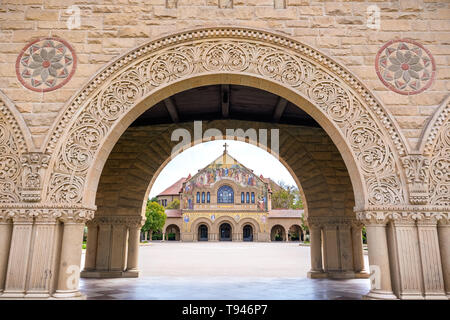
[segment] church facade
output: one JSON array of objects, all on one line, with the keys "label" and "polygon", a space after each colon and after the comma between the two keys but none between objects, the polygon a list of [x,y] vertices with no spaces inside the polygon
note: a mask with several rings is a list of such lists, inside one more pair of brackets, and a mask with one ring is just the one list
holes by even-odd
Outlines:
[{"label": "church facade", "polygon": [[247,168],[229,154],[225,146],[223,154],[193,176],[182,178],[157,196],[159,203],[165,207],[177,198],[180,202],[180,209],[166,209],[167,218],[163,230],[163,239],[172,240],[193,241],[297,241],[306,239],[300,226],[304,210],[296,210],[272,209],[272,188],[281,188],[270,179],[255,175],[252,170]]}]

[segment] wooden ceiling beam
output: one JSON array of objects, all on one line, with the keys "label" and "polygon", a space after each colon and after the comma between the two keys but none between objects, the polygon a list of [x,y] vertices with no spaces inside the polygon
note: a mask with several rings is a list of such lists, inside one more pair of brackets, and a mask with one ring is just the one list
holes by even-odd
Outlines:
[{"label": "wooden ceiling beam", "polygon": [[229,117],[230,105],[230,85],[223,84],[222,86],[221,84],[221,103],[222,115],[224,118],[228,118]]},{"label": "wooden ceiling beam", "polygon": [[287,102],[289,102],[285,99],[280,97],[277,104],[274,108],[273,119],[275,122],[279,122],[284,111],[287,105]]},{"label": "wooden ceiling beam", "polygon": [[174,123],[178,123],[179,121],[179,117],[177,109],[175,103],[171,97],[164,99],[164,101],[167,111],[168,111],[171,118]]}]

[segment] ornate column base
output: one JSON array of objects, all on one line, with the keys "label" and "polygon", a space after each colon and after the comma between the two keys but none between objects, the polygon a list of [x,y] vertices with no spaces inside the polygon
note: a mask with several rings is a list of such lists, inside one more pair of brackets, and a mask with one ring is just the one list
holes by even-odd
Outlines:
[{"label": "ornate column base", "polygon": [[140,270],[114,271],[100,271],[90,270],[92,271],[83,270],[80,274],[81,279],[82,278],[105,278],[103,279],[110,278],[135,278],[139,277]]},{"label": "ornate column base", "polygon": [[327,278],[329,274],[323,271],[319,271],[311,270],[307,272],[307,277],[311,279],[316,279]]},{"label": "ornate column base", "polygon": [[370,278],[370,274],[367,272],[355,272],[355,278],[360,279],[366,279]]},{"label": "ornate column base", "polygon": [[61,290],[57,290],[52,296],[53,299],[64,300],[86,300],[86,296],[77,290],[78,291],[69,290],[65,291]]},{"label": "ornate column base", "polygon": [[398,298],[391,292],[386,292],[378,290],[371,290],[368,294],[363,296],[362,299],[365,300],[398,300]]}]

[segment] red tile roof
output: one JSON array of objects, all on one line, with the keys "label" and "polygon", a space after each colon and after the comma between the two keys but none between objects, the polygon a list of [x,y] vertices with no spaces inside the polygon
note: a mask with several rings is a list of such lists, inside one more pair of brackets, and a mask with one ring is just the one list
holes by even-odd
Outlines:
[{"label": "red tile roof", "polygon": [[186,181],[186,178],[181,178],[172,185],[156,196],[165,196],[174,195],[178,195],[182,188],[182,184]]}]

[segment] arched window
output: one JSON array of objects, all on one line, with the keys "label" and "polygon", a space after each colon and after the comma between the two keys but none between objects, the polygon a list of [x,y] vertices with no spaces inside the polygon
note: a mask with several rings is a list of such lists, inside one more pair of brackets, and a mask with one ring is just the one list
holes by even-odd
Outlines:
[{"label": "arched window", "polygon": [[205,192],[202,192],[202,203],[205,203]]},{"label": "arched window", "polygon": [[250,197],[248,191],[246,194],[246,203],[249,203],[250,201]]},{"label": "arched window", "polygon": [[210,203],[210,192],[207,192],[207,203]]},{"label": "arched window", "polygon": [[225,185],[221,187],[220,187],[217,194],[217,203],[234,203],[234,194],[233,189],[229,186]]},{"label": "arched window", "polygon": [[200,203],[200,192],[197,192],[196,198],[196,202],[199,203]]},{"label": "arched window", "polygon": [[241,203],[245,203],[245,196],[244,192],[241,192]]},{"label": "arched window", "polygon": [[251,194],[251,203],[255,203],[255,195],[253,191]]}]

